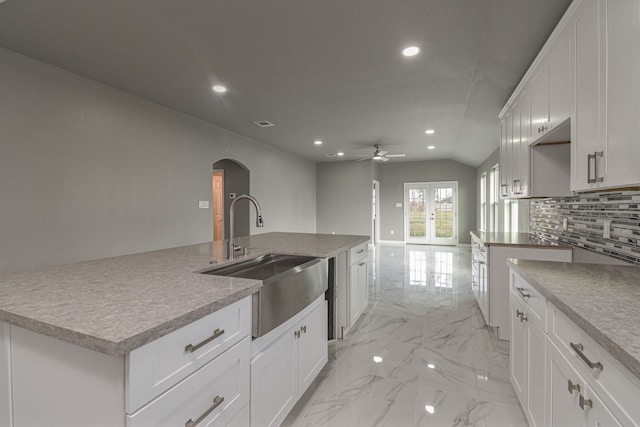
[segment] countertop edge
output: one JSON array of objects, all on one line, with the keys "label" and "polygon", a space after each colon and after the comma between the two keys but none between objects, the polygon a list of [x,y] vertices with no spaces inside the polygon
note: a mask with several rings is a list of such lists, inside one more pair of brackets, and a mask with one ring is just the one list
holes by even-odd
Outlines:
[{"label": "countertop edge", "polygon": [[122,356],[144,345],[213,313],[258,291],[262,285],[262,281],[256,281],[255,285],[241,290],[222,299],[217,300],[132,336],[118,342],[114,342],[85,333],[71,330],[67,328],[36,320],[20,315],[0,310],[0,320],[21,328],[105,354],[116,357]]},{"label": "countertop edge", "polygon": [[614,341],[574,310],[566,303],[533,278],[524,272],[522,268],[515,263],[509,258],[506,263],[546,298],[550,302],[608,352],[623,366],[640,380],[640,361],[630,354]]},{"label": "countertop edge", "polygon": [[[497,247],[508,247],[531,248],[538,248],[558,250],[570,250],[574,249],[570,246],[558,243],[550,242],[542,242],[534,244],[521,243],[497,242],[487,241],[486,235],[484,239],[482,235],[487,233],[476,230],[470,230],[470,234],[482,243],[483,246],[488,247],[494,246]],[[509,234],[513,234],[533,236],[531,233],[506,233]]]}]

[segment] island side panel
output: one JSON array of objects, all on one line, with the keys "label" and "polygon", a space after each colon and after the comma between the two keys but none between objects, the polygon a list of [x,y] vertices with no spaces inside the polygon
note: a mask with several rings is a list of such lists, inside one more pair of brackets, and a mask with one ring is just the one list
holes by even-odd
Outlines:
[{"label": "island side panel", "polygon": [[103,426],[116,427],[125,425],[124,366],[124,357],[115,357],[100,353],[11,325],[11,347],[13,398],[13,427],[47,426],[52,427],[89,426],[98,427]]},{"label": "island side panel", "polygon": [[11,378],[10,371],[11,367],[10,356],[10,327],[8,323],[0,322],[0,427],[12,427],[11,398]]}]

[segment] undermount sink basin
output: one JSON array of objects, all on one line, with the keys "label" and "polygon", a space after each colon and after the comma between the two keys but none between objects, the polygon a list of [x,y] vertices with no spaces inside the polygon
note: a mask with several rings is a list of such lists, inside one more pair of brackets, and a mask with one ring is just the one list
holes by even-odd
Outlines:
[{"label": "undermount sink basin", "polygon": [[281,254],[267,254],[258,257],[230,265],[225,265],[200,272],[205,274],[261,280],[264,284],[252,297],[252,335],[255,339],[269,332],[299,312],[324,293],[328,287],[327,260],[305,256]]},{"label": "undermount sink basin", "polygon": [[296,267],[304,268],[304,264],[316,259],[312,257],[304,256],[281,254],[267,254],[259,257],[226,266],[222,266],[202,272],[205,274],[244,278],[260,280],[264,281]]}]

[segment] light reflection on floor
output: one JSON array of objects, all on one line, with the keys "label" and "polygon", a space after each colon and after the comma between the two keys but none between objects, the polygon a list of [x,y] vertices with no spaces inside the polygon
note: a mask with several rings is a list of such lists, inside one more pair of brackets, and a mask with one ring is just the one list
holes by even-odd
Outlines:
[{"label": "light reflection on floor", "polygon": [[470,289],[470,248],[464,247],[383,245],[370,251],[370,305],[348,338],[330,343],[330,362],[282,425],[289,426],[468,426],[518,426],[526,424],[509,381],[507,345],[492,341]]}]

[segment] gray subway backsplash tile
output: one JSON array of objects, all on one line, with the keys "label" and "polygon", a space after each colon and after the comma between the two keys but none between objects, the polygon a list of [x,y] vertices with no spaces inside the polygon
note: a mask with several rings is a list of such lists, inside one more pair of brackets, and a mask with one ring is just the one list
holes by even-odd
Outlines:
[{"label": "gray subway backsplash tile", "polygon": [[[581,248],[640,265],[640,191],[618,191],[603,193],[593,193],[557,198],[530,200],[530,230],[539,237],[545,239]],[[611,220],[611,238],[603,238],[603,220]],[[566,217],[568,224],[567,231],[563,230],[563,221]]]}]

